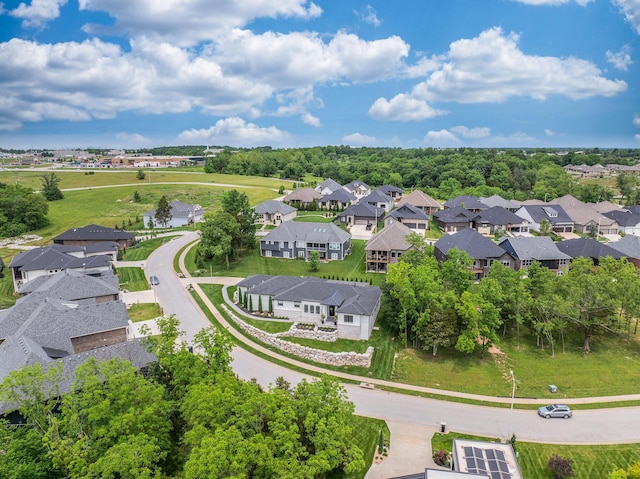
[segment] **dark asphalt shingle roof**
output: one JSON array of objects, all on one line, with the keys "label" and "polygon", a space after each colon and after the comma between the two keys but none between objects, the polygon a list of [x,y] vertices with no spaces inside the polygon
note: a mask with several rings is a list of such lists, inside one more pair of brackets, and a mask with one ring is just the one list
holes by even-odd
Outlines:
[{"label": "dark asphalt shingle roof", "polygon": [[640,237],[633,235],[627,235],[616,242],[609,243],[610,247],[622,253],[629,258],[640,259]]},{"label": "dark asphalt shingle roof", "polygon": [[562,252],[574,258],[582,257],[586,258],[597,259],[608,256],[618,259],[624,256],[621,252],[592,238],[574,238],[556,243],[557,248]]},{"label": "dark asphalt shingle roof", "polygon": [[118,277],[110,272],[110,273],[97,277],[86,275],[78,271],[71,270],[68,270],[51,275],[44,275],[26,283],[21,287],[19,292],[22,294],[27,294],[35,292],[45,293],[50,297],[74,301],[82,299],[93,298],[109,295],[117,295],[119,292],[119,281]]},{"label": "dark asphalt shingle roof", "polygon": [[338,216],[338,218],[343,218],[349,216],[359,217],[364,218],[376,218],[380,219],[384,217],[386,211],[382,208],[379,208],[368,203],[363,203],[362,201],[357,204],[351,205],[341,213]]},{"label": "dark asphalt shingle roof", "polygon": [[390,196],[383,192],[379,190],[375,190],[365,197],[361,198],[359,202],[365,202],[370,204],[385,203],[393,204],[393,200]]},{"label": "dark asphalt shingle roof", "polygon": [[316,188],[317,191],[321,191],[326,188],[333,192],[342,188],[342,186],[337,182],[331,178],[326,178],[323,182],[319,184]]},{"label": "dark asphalt shingle roof", "polygon": [[458,206],[454,206],[445,210],[438,211],[432,214],[433,217],[441,222],[446,223],[450,223],[471,222],[476,215],[476,214],[462,207]]},{"label": "dark asphalt shingle roof", "polygon": [[495,206],[486,210],[479,212],[473,220],[475,222],[486,223],[494,225],[522,224],[525,220],[514,213],[500,206]]},{"label": "dark asphalt shingle roof", "polygon": [[630,226],[635,226],[640,224],[640,214],[627,210],[616,210],[603,213],[603,216],[614,220],[621,226],[627,227]]},{"label": "dark asphalt shingle roof", "polygon": [[342,188],[340,188],[325,196],[320,200],[320,203],[326,203],[330,201],[335,201],[339,202],[344,203],[352,202],[356,200],[356,197],[350,192]]},{"label": "dark asphalt shingle roof", "polygon": [[297,209],[287,204],[280,201],[274,200],[267,200],[258,205],[253,209],[259,214],[274,214],[279,212],[284,215],[297,211]]},{"label": "dark asphalt shingle roof", "polygon": [[472,258],[477,259],[498,258],[504,255],[505,251],[491,240],[483,236],[475,230],[470,228],[465,228],[453,234],[446,235],[441,238],[434,244],[434,248],[446,255],[450,249],[456,248],[467,253]]},{"label": "dark asphalt shingle roof", "polygon": [[407,203],[397,207],[389,213],[389,216],[398,219],[421,220],[429,220],[429,216],[423,211],[412,204]]},{"label": "dark asphalt shingle roof", "polygon": [[377,189],[380,190],[384,193],[387,194],[393,193],[402,194],[405,192],[402,189],[393,185],[384,185],[380,187]]},{"label": "dark asphalt shingle roof", "polygon": [[350,239],[351,235],[332,223],[297,222],[293,221],[286,221],[263,237],[260,241],[295,241],[299,240],[316,243],[324,243],[335,242],[344,243]]},{"label": "dark asphalt shingle roof", "polygon": [[551,225],[566,223],[572,224],[574,223],[561,205],[523,205],[522,209],[526,210],[533,220],[534,222],[539,224],[544,220],[548,220]]},{"label": "dark asphalt shingle roof", "polygon": [[444,205],[447,208],[452,208],[457,206],[461,206],[468,210],[481,210],[488,209],[488,206],[481,201],[479,197],[470,195],[462,195],[451,199],[445,202]]},{"label": "dark asphalt shingle roof", "polygon": [[128,240],[134,238],[135,235],[129,232],[123,230],[104,227],[99,225],[92,224],[81,228],[73,228],[53,238],[53,241],[111,241]]}]

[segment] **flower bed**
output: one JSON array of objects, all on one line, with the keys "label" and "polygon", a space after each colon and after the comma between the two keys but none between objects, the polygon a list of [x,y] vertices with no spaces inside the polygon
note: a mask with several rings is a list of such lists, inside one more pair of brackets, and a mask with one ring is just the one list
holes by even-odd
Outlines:
[{"label": "flower bed", "polygon": [[309,331],[314,331],[316,327],[316,325],[312,323],[296,323],[295,326],[295,328],[302,330]]}]

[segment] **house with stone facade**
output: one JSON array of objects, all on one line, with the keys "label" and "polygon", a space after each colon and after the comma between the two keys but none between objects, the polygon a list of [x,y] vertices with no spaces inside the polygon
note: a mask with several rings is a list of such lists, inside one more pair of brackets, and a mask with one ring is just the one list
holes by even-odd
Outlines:
[{"label": "house with stone facade", "polygon": [[454,233],[473,226],[473,219],[478,215],[460,206],[455,206],[441,211],[438,211],[432,214],[433,221],[446,233]]},{"label": "house with stone facade", "polygon": [[260,303],[266,312],[271,304],[274,316],[287,318],[293,321],[323,325],[331,325],[337,327],[339,337],[351,339],[368,340],[371,334],[380,307],[382,294],[380,288],[365,283],[329,280],[312,277],[254,275],[243,280],[237,284],[239,298],[247,294],[247,302],[253,306],[256,311]]},{"label": "house with stone facade", "polygon": [[257,224],[272,225],[278,226],[286,221],[293,220],[297,214],[297,209],[294,207],[280,201],[274,200],[267,200],[253,208],[257,215]]},{"label": "house with stone facade", "polygon": [[420,209],[428,215],[430,215],[442,209],[442,205],[430,196],[420,190],[413,190],[407,195],[406,195],[398,202],[398,206],[408,203]]},{"label": "house with stone facade", "polygon": [[317,192],[324,196],[328,195],[342,188],[340,184],[331,178],[328,178],[314,188]]},{"label": "house with stone facade", "polygon": [[494,206],[486,210],[481,211],[472,219],[473,228],[483,235],[487,236],[497,234],[516,234],[527,233],[529,230],[529,221],[502,207],[498,206]]},{"label": "house with stone facade", "polygon": [[321,209],[325,209],[333,211],[340,211],[357,202],[356,196],[345,189],[341,188],[328,194],[319,200],[318,199],[318,204]]},{"label": "house with stone facade", "polygon": [[298,188],[283,198],[283,202],[298,208],[306,208],[310,207],[318,202],[323,196],[322,194],[315,190],[311,188]]},{"label": "house with stone facade", "polygon": [[550,224],[551,230],[555,233],[560,235],[564,233],[573,233],[574,229],[574,222],[560,205],[533,204],[523,205],[515,214],[528,221],[530,230],[540,232],[541,225],[545,220]]}]

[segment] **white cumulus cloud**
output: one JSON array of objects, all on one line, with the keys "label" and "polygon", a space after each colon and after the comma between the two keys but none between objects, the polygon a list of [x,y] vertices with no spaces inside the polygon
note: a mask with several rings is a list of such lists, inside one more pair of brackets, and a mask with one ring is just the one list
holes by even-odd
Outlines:
[{"label": "white cumulus cloud", "polygon": [[490,128],[486,127],[481,127],[469,128],[465,126],[456,126],[451,128],[451,131],[455,133],[464,138],[475,139],[485,138],[490,136],[491,132]]},{"label": "white cumulus cloud", "polygon": [[640,34],[640,1],[636,0],[611,0],[614,5],[617,6],[627,21],[638,34]]},{"label": "white cumulus cloud", "polygon": [[39,27],[51,20],[58,18],[60,14],[60,7],[66,5],[68,0],[32,0],[31,4],[21,3],[14,9],[7,12],[13,17],[22,19],[22,27]]},{"label": "white cumulus cloud", "polygon": [[633,125],[637,127],[640,127],[640,115],[636,114],[634,114]]},{"label": "white cumulus cloud", "polygon": [[354,11],[360,20],[366,23],[376,26],[376,27],[381,25],[381,20],[379,19],[375,10],[371,5],[367,5],[365,8],[359,11]]},{"label": "white cumulus cloud", "polygon": [[[503,102],[513,97],[527,97],[542,101],[553,95],[565,96],[575,100],[598,96],[612,96],[628,89],[625,81],[606,79],[596,65],[588,61],[572,57],[564,59],[555,57],[527,55],[518,48],[519,36],[513,33],[506,35],[497,26],[481,33],[477,38],[457,40],[451,44],[445,60],[439,68],[428,75],[424,81],[414,86],[410,93],[400,93],[390,100],[378,98],[369,111],[374,118],[407,121],[429,118],[428,111],[438,111],[429,105],[438,102],[481,103],[494,103]],[[411,106],[408,114],[402,114],[401,104]],[[422,107],[422,114],[414,113],[418,106]]]},{"label": "white cumulus cloud", "polygon": [[191,143],[230,144],[249,147],[267,144],[272,145],[276,145],[288,140],[290,135],[286,132],[282,131],[275,127],[260,127],[253,123],[246,123],[243,119],[236,117],[229,118],[218,120],[215,125],[207,129],[194,129],[186,130],[178,135],[178,140]]},{"label": "white cumulus cloud", "polygon": [[634,62],[631,59],[631,51],[629,45],[625,45],[619,52],[606,51],[606,60],[619,70],[628,71],[628,67]]},{"label": "white cumulus cloud", "polygon": [[321,126],[321,122],[319,118],[310,114],[311,113],[306,113],[301,116],[301,121],[305,124],[316,127],[320,127]]},{"label": "white cumulus cloud", "polygon": [[438,131],[430,131],[424,136],[423,141],[426,145],[432,146],[443,147],[457,146],[461,144],[461,140],[455,135],[446,129],[442,129]]},{"label": "white cumulus cloud", "polygon": [[354,134],[345,135],[341,141],[345,144],[353,147],[368,146],[375,146],[378,140],[374,137],[366,135],[359,133],[352,133]]},{"label": "white cumulus cloud", "polygon": [[383,98],[378,98],[369,109],[369,114],[372,118],[385,120],[406,121],[419,121],[445,114],[447,112],[432,108],[426,101],[412,97],[405,94],[398,94],[390,100]]}]

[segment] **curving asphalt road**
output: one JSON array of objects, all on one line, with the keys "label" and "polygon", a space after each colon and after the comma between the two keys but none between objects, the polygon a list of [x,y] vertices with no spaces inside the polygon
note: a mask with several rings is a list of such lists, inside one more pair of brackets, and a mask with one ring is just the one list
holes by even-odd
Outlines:
[{"label": "curving asphalt road", "polygon": [[[519,440],[549,443],[591,444],[620,443],[640,443],[640,407],[575,411],[573,418],[568,420],[556,419],[546,420],[538,417],[534,406],[529,410],[511,410],[423,398],[378,390],[365,389],[351,384],[345,384],[350,399],[355,404],[357,414],[380,419],[438,426],[442,422],[446,422],[447,428],[460,432],[507,439],[514,432]],[[145,263],[146,275],[157,275],[161,283],[153,288],[165,314],[175,314],[185,332],[185,340],[190,341],[195,333],[210,324],[206,318],[173,270],[173,260],[181,248],[197,239],[197,233],[190,233],[169,242],[154,252]],[[264,386],[273,383],[276,377],[282,376],[294,384],[305,376],[253,355],[245,350],[236,347],[232,352],[234,371],[243,379],[254,378]]]}]

